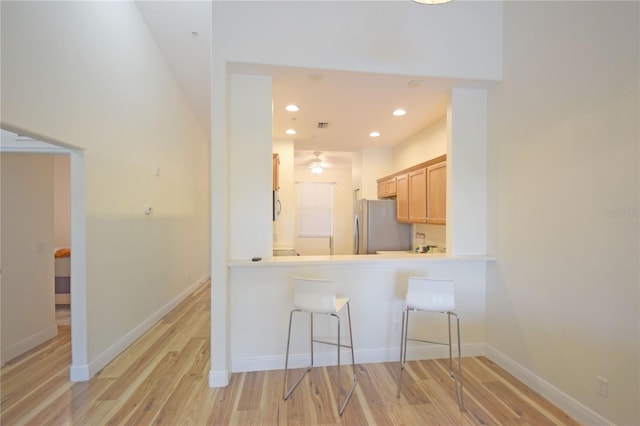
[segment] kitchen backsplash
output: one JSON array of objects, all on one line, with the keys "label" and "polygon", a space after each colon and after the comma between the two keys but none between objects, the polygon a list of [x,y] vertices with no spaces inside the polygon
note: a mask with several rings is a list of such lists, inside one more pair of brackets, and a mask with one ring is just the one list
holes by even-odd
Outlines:
[{"label": "kitchen backsplash", "polygon": [[417,239],[415,234],[424,234],[424,245],[435,245],[442,248],[446,248],[446,225],[420,224],[414,224],[413,230],[414,240],[413,246],[415,247],[423,243],[419,235]]}]

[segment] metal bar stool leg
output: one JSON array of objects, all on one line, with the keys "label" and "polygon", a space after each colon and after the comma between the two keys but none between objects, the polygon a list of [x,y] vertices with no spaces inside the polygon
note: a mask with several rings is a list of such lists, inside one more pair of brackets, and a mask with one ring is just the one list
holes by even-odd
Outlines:
[{"label": "metal bar stool leg", "polygon": [[398,379],[397,398],[400,398],[402,378],[404,372],[406,360],[406,350],[408,330],[409,309],[405,308],[403,311],[401,331],[400,354],[400,369]]},{"label": "metal bar stool leg", "polygon": [[[447,312],[449,325],[449,358],[450,362],[449,365],[451,377],[455,380],[455,386],[458,403],[460,410],[464,410],[463,397],[463,377],[461,357],[461,350],[460,327],[458,315],[452,312]],[[456,322],[456,330],[458,350],[458,358],[457,375],[453,370],[451,339],[451,315],[455,316]]]},{"label": "metal bar stool leg", "polygon": [[[351,386],[344,400],[339,409],[339,415],[342,415],[347,404],[351,397],[357,383],[357,378],[355,366],[355,359],[354,354],[352,332],[351,325],[350,306],[348,301],[347,303],[347,312],[349,328],[350,341],[349,346],[351,350],[352,360],[353,381]],[[338,395],[340,388],[340,353],[341,349],[340,340],[340,320],[338,317],[338,385]]]},{"label": "metal bar stool leg", "polygon": [[311,365],[305,368],[305,369],[298,378],[291,388],[287,389],[288,377],[288,368],[289,352],[291,336],[291,328],[292,324],[293,314],[297,312],[302,312],[301,310],[297,309],[291,311],[290,316],[288,334],[286,354],[285,363],[285,371],[283,395],[283,399],[287,400],[291,394],[296,388],[299,384],[308,371],[310,371],[313,366],[313,326],[312,324],[311,337]]}]

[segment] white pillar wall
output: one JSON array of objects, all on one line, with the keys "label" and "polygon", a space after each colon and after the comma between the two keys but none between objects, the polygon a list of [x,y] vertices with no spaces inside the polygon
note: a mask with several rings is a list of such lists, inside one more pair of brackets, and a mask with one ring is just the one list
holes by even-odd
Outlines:
[{"label": "white pillar wall", "polygon": [[487,161],[486,157],[487,141],[487,95],[485,89],[452,89],[447,119],[448,123],[447,188],[447,246],[453,255],[484,255],[487,251]]},{"label": "white pillar wall", "polygon": [[229,168],[243,172],[232,174],[229,183],[229,217],[231,233],[229,259],[250,259],[254,257],[268,258],[272,257],[272,180],[264,177],[270,177],[272,172],[272,97],[271,76],[240,75],[234,74],[230,76],[229,117]]},{"label": "white pillar wall", "polygon": [[229,315],[227,303],[228,293],[228,273],[227,264],[228,242],[228,204],[229,200],[228,181],[229,177],[228,160],[229,151],[227,139],[228,132],[227,125],[227,84],[226,65],[224,61],[215,55],[215,48],[212,53],[211,72],[211,143],[210,147],[211,221],[210,237],[211,257],[211,362],[209,377],[209,386],[214,387],[220,387],[228,385],[231,372],[230,354]]},{"label": "white pillar wall", "polygon": [[[227,111],[222,115],[212,115],[212,138],[211,155],[212,179],[212,208],[211,247],[212,251],[211,324],[211,367],[209,375],[209,385],[213,387],[225,386],[229,383],[231,368],[229,322],[230,315],[228,303],[229,279],[226,259],[249,259],[253,257],[271,258],[272,252],[272,218],[271,213],[272,181],[264,177],[271,176],[272,154],[272,96],[271,77],[231,74],[226,84],[212,87],[212,91],[219,94],[212,97],[212,110]],[[226,67],[219,63],[219,67],[213,66],[213,76],[226,73]],[[224,126],[216,122],[218,118],[228,123],[228,133],[219,132]],[[226,170],[241,170],[241,173],[228,174]]]}]

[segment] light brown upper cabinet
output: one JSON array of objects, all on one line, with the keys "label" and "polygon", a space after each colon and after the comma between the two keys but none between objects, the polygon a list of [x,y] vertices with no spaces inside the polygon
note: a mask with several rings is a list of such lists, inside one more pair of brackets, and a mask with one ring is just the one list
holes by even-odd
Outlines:
[{"label": "light brown upper cabinet", "polygon": [[388,198],[396,196],[397,187],[396,178],[395,176],[390,178],[381,179],[377,181],[378,189],[378,199]]},{"label": "light brown upper cabinet", "polygon": [[279,189],[279,154],[273,154],[273,166],[272,164],[273,172],[273,191],[275,191]]},{"label": "light brown upper cabinet", "polygon": [[408,173],[408,184],[409,198],[408,203],[409,223],[426,223],[427,219],[427,176],[426,169],[422,168]]},{"label": "light brown upper cabinet", "polygon": [[409,189],[408,174],[404,174],[396,176],[396,193],[397,221],[399,222],[409,222]]},{"label": "light brown upper cabinet", "polygon": [[[446,224],[446,155],[444,155],[403,170],[392,175],[378,179],[378,198],[396,198],[397,204],[397,221],[408,223]],[[394,186],[389,186],[392,181]]]},{"label": "light brown upper cabinet", "polygon": [[443,162],[426,168],[427,182],[427,223],[434,224],[446,224],[446,162]]}]

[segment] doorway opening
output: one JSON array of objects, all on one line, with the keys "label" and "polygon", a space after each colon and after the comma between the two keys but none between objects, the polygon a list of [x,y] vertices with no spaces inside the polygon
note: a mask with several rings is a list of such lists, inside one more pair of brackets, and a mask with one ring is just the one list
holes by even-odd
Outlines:
[{"label": "doorway opening", "polygon": [[[23,353],[51,337],[50,333],[57,333],[57,323],[42,327],[34,333],[29,330],[18,330],[25,335],[5,335],[5,327],[16,322],[8,318],[12,313],[14,303],[29,305],[32,301],[26,299],[37,296],[20,287],[20,268],[37,268],[37,260],[50,255],[53,259],[59,246],[68,246],[72,255],[69,259],[65,270],[59,269],[60,278],[68,274],[69,280],[67,292],[70,296],[69,305],[72,351],[71,355],[70,378],[73,381],[89,380],[89,372],[87,360],[86,311],[86,242],[86,214],[84,206],[84,151],[65,144],[49,140],[27,132],[13,129],[2,129],[2,143],[0,147],[0,154],[8,165],[12,154],[34,154],[45,160],[41,163],[51,171],[49,177],[53,179],[54,160],[45,161],[47,156],[59,157],[57,161],[61,173],[68,175],[68,215],[66,219],[68,229],[59,229],[60,235],[55,236],[53,223],[55,219],[51,217],[45,219],[49,224],[46,232],[52,235],[33,235],[31,241],[24,245],[24,239],[17,235],[13,237],[14,242],[10,242],[3,237],[3,245],[23,244],[21,251],[32,255],[35,264],[19,265],[20,261],[6,255],[9,251],[3,251],[1,261],[4,270],[0,313],[3,325],[2,363]],[[3,205],[1,215],[4,228],[11,229],[11,225],[20,225],[28,229],[30,225],[18,212],[13,212]],[[47,303],[51,302],[55,305],[55,275],[51,283],[45,278],[43,286],[49,285],[54,291],[49,293],[50,297],[44,301],[47,313],[56,310]],[[47,196],[33,195],[32,199],[47,198],[41,201],[45,205],[54,198],[53,190],[49,188]],[[29,170],[20,171],[20,165],[12,169],[18,174],[25,173],[29,177]],[[3,190],[11,183],[12,179],[3,179]],[[13,345],[6,346],[4,340],[14,337]],[[53,215],[54,210],[51,206],[48,214]],[[61,234],[67,233],[67,241]],[[52,319],[48,316],[43,323]],[[11,171],[10,166],[3,173]],[[43,268],[47,274],[47,265]]]}]

